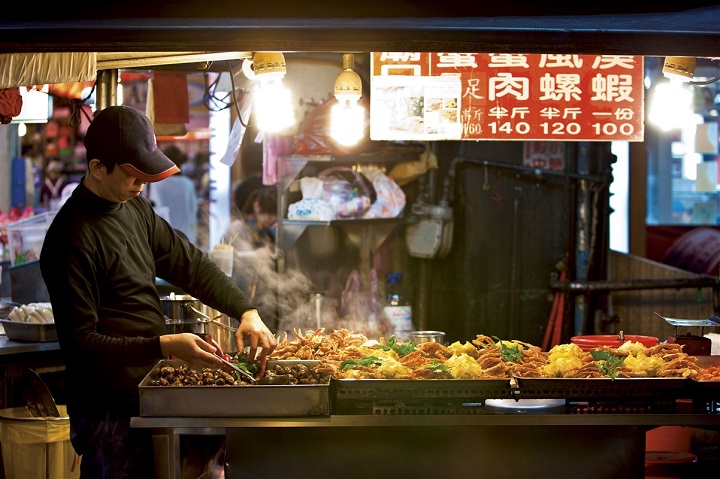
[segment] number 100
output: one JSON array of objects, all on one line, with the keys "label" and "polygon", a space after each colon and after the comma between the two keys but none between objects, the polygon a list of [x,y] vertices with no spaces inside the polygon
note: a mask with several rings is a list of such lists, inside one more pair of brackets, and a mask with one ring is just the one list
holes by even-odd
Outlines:
[{"label": "number 100", "polygon": [[621,135],[628,136],[634,134],[634,126],[629,123],[623,123],[618,126],[617,124],[613,123],[594,123],[592,127],[596,135],[606,135],[610,136],[615,135],[619,132]]}]

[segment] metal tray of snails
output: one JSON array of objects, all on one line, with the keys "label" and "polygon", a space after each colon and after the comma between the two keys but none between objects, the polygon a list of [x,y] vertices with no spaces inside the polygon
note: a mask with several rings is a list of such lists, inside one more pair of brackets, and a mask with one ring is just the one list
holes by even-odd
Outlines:
[{"label": "metal tray of snails", "polygon": [[[158,362],[139,384],[140,406],[140,416],[145,417],[275,417],[326,416],[330,414],[329,384],[319,384],[249,385],[245,383],[227,381],[226,377],[219,374],[219,370],[207,370],[191,367],[183,361],[175,359],[165,359]],[[204,374],[224,378],[218,380],[216,384],[195,385],[192,381],[160,381],[161,378],[167,378],[169,374]],[[268,368],[276,366],[269,363]]]}]

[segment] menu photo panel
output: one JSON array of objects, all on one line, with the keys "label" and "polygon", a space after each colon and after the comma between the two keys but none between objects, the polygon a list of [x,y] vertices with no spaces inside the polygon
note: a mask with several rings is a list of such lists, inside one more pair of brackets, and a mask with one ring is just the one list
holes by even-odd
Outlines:
[{"label": "menu photo panel", "polygon": [[518,54],[419,52],[376,52],[372,54],[371,79],[370,135],[372,140],[474,140],[569,141],[643,141],[644,125],[644,73],[643,56],[622,55]]}]

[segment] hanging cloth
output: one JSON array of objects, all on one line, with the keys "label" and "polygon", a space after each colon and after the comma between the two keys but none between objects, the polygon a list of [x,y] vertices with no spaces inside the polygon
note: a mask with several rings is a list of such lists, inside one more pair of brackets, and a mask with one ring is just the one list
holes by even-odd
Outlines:
[{"label": "hanging cloth", "polygon": [[148,91],[147,114],[152,122],[156,135],[184,136],[187,132],[186,125],[189,121],[189,98],[186,72],[155,71],[152,78],[149,82]]}]

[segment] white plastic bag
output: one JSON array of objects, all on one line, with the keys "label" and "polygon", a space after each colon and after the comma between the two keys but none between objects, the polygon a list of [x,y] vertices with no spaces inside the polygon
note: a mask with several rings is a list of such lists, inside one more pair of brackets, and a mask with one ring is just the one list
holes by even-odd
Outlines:
[{"label": "white plastic bag", "polygon": [[300,188],[302,193],[302,197],[306,199],[309,198],[322,198],[323,194],[323,181],[316,177],[304,177],[300,179]]},{"label": "white plastic bag", "polygon": [[373,172],[371,180],[377,194],[377,198],[364,215],[363,218],[395,218],[402,214],[406,203],[406,197],[404,192],[396,182],[379,170]]},{"label": "white plastic bag", "polygon": [[304,198],[297,202],[290,204],[288,208],[288,219],[292,220],[309,221],[330,221],[335,219],[335,212],[332,206],[323,200],[315,198]]}]

